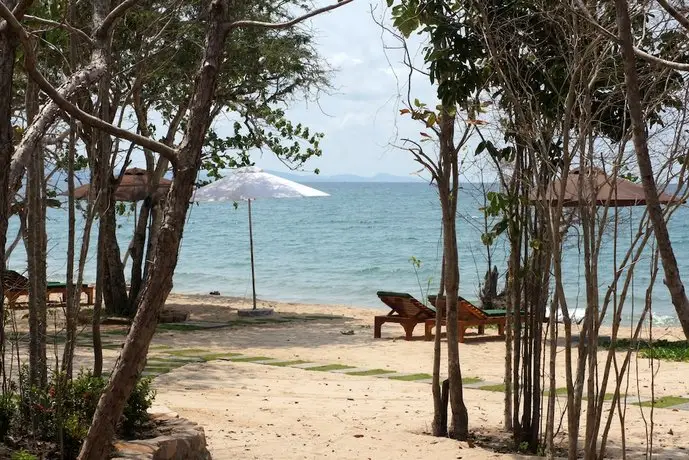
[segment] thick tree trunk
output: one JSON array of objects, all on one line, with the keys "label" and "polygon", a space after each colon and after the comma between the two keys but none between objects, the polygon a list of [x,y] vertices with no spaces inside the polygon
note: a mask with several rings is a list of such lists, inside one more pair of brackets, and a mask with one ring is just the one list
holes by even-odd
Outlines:
[{"label": "thick tree trunk", "polygon": [[624,65],[627,101],[632,128],[632,136],[648,211],[653,227],[665,275],[665,281],[685,336],[689,341],[689,301],[681,278],[676,259],[658,197],[658,192],[648,149],[646,131],[641,104],[641,98],[636,67],[636,60],[627,0],[615,0],[617,23]]},{"label": "thick tree trunk", "polygon": [[102,261],[104,265],[103,296],[107,315],[123,316],[127,317],[132,316],[129,303],[123,265],[116,233],[116,214],[112,197],[112,183],[104,186],[110,189],[107,193],[103,193],[103,197],[110,197],[110,200],[103,199],[100,218],[99,235],[99,240],[102,245],[104,256]]},{"label": "thick tree trunk", "polygon": [[[13,135],[11,102],[14,64],[15,60],[15,44],[10,34],[0,32],[0,366],[2,366],[2,391],[6,393],[5,354],[5,321],[4,284],[2,279],[6,264],[5,249],[7,241],[7,232],[10,213],[10,206],[12,195],[12,187],[9,174],[11,159],[13,152]],[[14,0],[4,1],[9,8],[14,8]]]},{"label": "thick tree trunk", "polygon": [[213,0],[210,6],[208,28],[204,57],[196,78],[193,98],[190,107],[190,116],[185,135],[178,152],[178,163],[174,169],[174,178],[168,194],[163,223],[158,232],[153,259],[145,284],[138,298],[136,315],[116,367],[105,391],[100,400],[87,436],[79,456],[79,460],[102,460],[110,449],[110,444],[125,404],[144,366],[149,345],[155,331],[158,315],[172,287],[172,278],[176,264],[187,211],[200,164],[203,141],[210,122],[210,110],[216,87],[225,39],[229,30],[224,24],[230,12],[231,2],[227,0]]},{"label": "thick tree trunk", "polygon": [[129,303],[132,307],[130,311],[134,312],[133,308],[135,308],[137,298],[143,282],[143,264],[144,252],[146,248],[146,237],[152,201],[152,197],[148,197],[143,201],[136,225],[134,236],[132,240],[131,247],[132,268],[131,273],[129,295]]}]

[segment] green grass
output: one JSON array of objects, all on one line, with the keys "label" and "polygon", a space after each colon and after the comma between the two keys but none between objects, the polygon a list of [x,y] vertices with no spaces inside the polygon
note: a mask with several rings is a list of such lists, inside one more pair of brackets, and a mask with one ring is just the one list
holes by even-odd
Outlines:
[{"label": "green grass", "polygon": [[307,364],[308,362],[309,361],[299,360],[294,360],[292,361],[285,361],[268,363],[268,365],[280,367],[288,367],[303,364]]},{"label": "green grass", "polygon": [[204,361],[209,361],[221,359],[229,359],[242,355],[238,353],[224,352],[218,353],[209,353],[196,356]]},{"label": "green grass", "polygon": [[171,350],[165,353],[173,356],[192,357],[197,357],[204,354],[209,354],[211,350],[204,349],[193,348],[189,349]]},{"label": "green grass", "polygon": [[360,371],[346,372],[347,375],[358,376],[373,376],[393,373],[396,371],[381,369],[372,369],[370,370]]},{"label": "green grass", "polygon": [[418,373],[414,374],[399,376],[394,376],[388,377],[389,379],[401,381],[415,381],[420,380],[431,379],[432,375],[425,373]]},{"label": "green grass", "polygon": [[144,370],[147,372],[162,374],[167,373],[173,368],[161,366],[147,366]]},{"label": "green grass", "polygon": [[477,377],[468,377],[462,379],[462,383],[468,385],[475,384],[480,382],[483,381],[481,378]]},{"label": "green grass", "polygon": [[[230,360],[234,362],[250,362],[263,361],[272,359],[272,358],[260,356],[246,357],[233,358],[229,356]],[[238,356],[238,354],[234,354],[234,356]]]},{"label": "green grass", "polygon": [[202,326],[190,324],[176,323],[165,323],[158,325],[157,330],[162,331],[171,331],[188,332],[209,329]]},{"label": "green grass", "polygon": [[682,404],[689,403],[689,398],[685,398],[673,396],[662,396],[664,397],[657,398],[653,401],[648,401],[638,404],[643,407],[650,407],[652,406],[656,408],[666,408]]},{"label": "green grass", "polygon": [[338,364],[330,364],[328,365],[321,365],[323,366],[312,367],[306,368],[306,370],[313,371],[317,371],[326,372],[338,370],[351,369],[356,368],[353,366]]},{"label": "green grass", "polygon": [[[685,341],[676,341],[660,340],[651,342],[643,340],[639,341],[632,341],[628,339],[617,339],[615,348],[619,350],[638,349],[640,357],[651,359],[656,359],[680,362],[689,362],[689,342]],[[611,344],[610,338],[604,338],[599,341],[599,345],[604,348],[609,348]]]},{"label": "green grass", "polygon": [[172,349],[172,347],[168,345],[155,345],[148,348],[151,350],[167,350]]},{"label": "green grass", "polygon": [[477,388],[480,390],[496,392],[504,392],[505,390],[505,385],[503,384],[496,384],[492,385],[487,385],[479,387]]}]

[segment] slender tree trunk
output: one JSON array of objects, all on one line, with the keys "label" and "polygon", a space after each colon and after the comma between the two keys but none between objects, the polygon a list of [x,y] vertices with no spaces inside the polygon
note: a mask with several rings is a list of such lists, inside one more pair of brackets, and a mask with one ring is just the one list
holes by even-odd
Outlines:
[{"label": "slender tree trunk", "polygon": [[[46,280],[46,257],[47,245],[45,226],[44,165],[42,148],[39,146],[31,152],[29,164],[27,170],[26,202],[27,224],[27,256],[30,287],[29,302],[29,372],[31,384],[41,387],[45,386],[47,382],[47,367],[46,344],[47,327],[46,304],[47,289]],[[30,79],[27,83],[26,98],[27,119],[31,122],[35,117],[38,111],[38,87]]]},{"label": "slender tree trunk", "polygon": [[169,191],[163,224],[158,231],[152,265],[143,288],[138,298],[136,315],[116,367],[105,391],[100,400],[87,436],[79,456],[79,460],[101,460],[109,450],[116,426],[128,398],[144,366],[149,345],[155,331],[158,315],[172,287],[172,278],[176,264],[187,211],[201,160],[201,150],[210,121],[210,111],[216,87],[218,72],[222,58],[224,44],[229,30],[224,24],[233,6],[229,0],[213,0],[210,5],[204,59],[196,77],[194,93],[190,107],[190,115],[184,138],[178,150],[178,162],[174,169],[174,179]]},{"label": "slender tree trunk", "polygon": [[67,378],[71,378],[72,372],[74,351],[76,344],[76,340],[78,305],[78,299],[81,294],[81,289],[75,289],[74,282],[74,266],[76,231],[76,220],[74,191],[75,187],[74,174],[74,165],[76,150],[76,124],[72,121],[70,124],[70,129],[67,166],[68,168],[67,176],[68,188],[68,239],[67,258],[66,281],[67,286],[66,311],[66,341],[62,361],[62,372],[65,373]]},{"label": "slender tree trunk", "polygon": [[448,435],[456,440],[468,440],[468,413],[463,398],[462,374],[459,360],[458,327],[458,310],[459,266],[457,246],[456,215],[458,192],[458,168],[457,153],[454,146],[454,126],[455,118],[444,109],[441,114],[440,127],[440,161],[442,165],[443,177],[438,179],[438,186],[443,218],[444,266],[447,325],[448,363],[449,390],[452,419]]},{"label": "slender tree trunk", "polygon": [[[113,186],[110,182],[104,186],[109,189],[102,195],[100,223],[99,230],[100,242],[103,246],[104,256],[102,262],[104,266],[103,295],[107,314],[127,317],[131,316],[123,265],[116,233],[116,213],[113,200]],[[112,175],[108,171],[108,176]],[[109,182],[111,178],[107,177]]]},{"label": "slender tree trunk", "polygon": [[615,0],[618,31],[624,66],[627,100],[632,128],[632,137],[637,159],[649,216],[652,223],[665,275],[665,281],[685,336],[689,341],[689,303],[681,277],[667,227],[660,204],[652,166],[648,149],[646,131],[641,103],[641,96],[636,68],[636,60],[631,25],[627,0]]},{"label": "slender tree trunk", "polygon": [[[5,371],[5,304],[3,275],[6,268],[6,258],[5,249],[7,241],[7,232],[10,214],[10,204],[13,196],[9,173],[11,160],[13,153],[13,142],[12,109],[11,105],[13,76],[16,45],[11,35],[6,32],[0,32],[0,364],[2,368],[2,387],[3,393],[7,391],[6,385],[7,383]],[[10,8],[14,8],[15,2],[11,0],[1,0]]]},{"label": "slender tree trunk", "polygon": [[443,396],[440,377],[440,368],[442,351],[441,342],[442,321],[445,316],[445,302],[441,300],[444,296],[445,264],[443,255],[443,260],[441,270],[441,282],[436,302],[436,324],[434,342],[433,374],[432,390],[434,405],[434,415],[432,429],[434,436],[442,437],[446,437],[448,433],[447,406]]}]

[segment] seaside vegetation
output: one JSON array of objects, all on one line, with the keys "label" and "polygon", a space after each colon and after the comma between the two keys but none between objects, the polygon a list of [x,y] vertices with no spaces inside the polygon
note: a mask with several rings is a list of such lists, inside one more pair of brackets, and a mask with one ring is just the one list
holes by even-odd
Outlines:
[{"label": "seaside vegetation", "polygon": [[[438,192],[442,233],[442,260],[436,321],[446,320],[446,342],[436,333],[431,373],[386,376],[385,370],[357,371],[354,364],[315,364],[306,370],[371,375],[406,382],[431,380],[433,407],[432,435],[471,443],[472,429],[463,385],[481,383],[480,378],[463,378],[459,344],[462,315],[458,247],[465,236],[457,231],[460,179],[472,166],[494,174],[500,190],[484,190],[481,243],[486,247],[486,283],[481,292],[482,307],[500,307],[500,328],[504,327],[504,383],[482,387],[504,393],[503,423],[513,452],[591,460],[606,457],[611,431],[619,429],[623,448],[628,444],[624,421],[633,352],[645,358],[689,362],[687,342],[652,341],[641,335],[652,318],[652,289],[667,289],[684,334],[689,341],[689,304],[667,223],[689,196],[687,56],[688,21],[678,2],[578,1],[388,0],[382,30],[399,43],[408,79],[398,114],[415,123],[418,131],[398,144],[423,168]],[[329,89],[330,68],[317,51],[313,30],[299,23],[346,6],[353,0],[336,0],[319,9],[298,0],[241,2],[223,0],[178,2],[90,0],[88,9],[75,0],[23,1],[4,0],[0,2],[0,318],[1,351],[0,442],[19,460],[51,455],[62,459],[101,460],[110,454],[114,434],[139,437],[147,428],[154,394],[148,374],[165,373],[191,360],[271,364],[268,357],[199,349],[165,349],[172,358],[145,359],[155,332],[178,335],[206,329],[200,324],[157,324],[170,291],[195,188],[219,177],[224,169],[250,165],[255,152],[271,152],[292,169],[322,155],[322,134],[288,116],[290,102]],[[62,330],[49,331],[47,263],[51,235],[47,235],[47,208],[58,206],[56,176],[66,183],[67,241]],[[568,273],[563,248],[574,241],[579,251],[585,319],[578,325],[564,287]],[[617,338],[625,302],[644,281],[647,305],[632,321],[633,339]],[[83,334],[79,327],[80,298],[87,262],[96,259],[94,304]],[[123,260],[117,234],[119,214],[137,211],[129,261]],[[508,249],[504,291],[498,296],[491,248],[499,243]],[[625,235],[621,230],[618,207],[638,205],[645,210]],[[138,198],[117,195],[127,174],[146,177]],[[10,311],[18,292],[28,297],[27,334]],[[289,317],[229,321],[219,327],[277,325],[295,320]],[[6,269],[8,257],[19,247],[26,251],[26,276]],[[93,370],[77,372],[76,348],[87,344],[93,354]],[[660,408],[687,403],[688,398],[662,396],[638,406]],[[426,101],[414,97],[416,76],[433,85],[436,93]],[[406,39],[422,35],[421,65],[412,57]],[[118,366],[104,370],[103,349],[119,349]],[[653,457],[653,417],[640,444]],[[105,316],[123,317],[129,328],[108,328],[101,324]],[[80,198],[74,188],[88,168],[89,189]],[[566,387],[557,387],[558,365],[564,361]],[[8,235],[10,218],[21,222],[16,236]],[[598,262],[615,251],[612,271]],[[464,305],[480,324],[488,315]],[[669,182],[679,184],[672,197],[662,189]],[[613,335],[601,343],[600,329],[609,326]],[[301,365],[301,360],[272,362],[275,366]],[[128,168],[136,156],[147,168]],[[558,396],[567,396],[566,408],[555,402]],[[330,317],[313,315],[302,320],[326,320]],[[420,260],[410,259],[418,275]]]}]

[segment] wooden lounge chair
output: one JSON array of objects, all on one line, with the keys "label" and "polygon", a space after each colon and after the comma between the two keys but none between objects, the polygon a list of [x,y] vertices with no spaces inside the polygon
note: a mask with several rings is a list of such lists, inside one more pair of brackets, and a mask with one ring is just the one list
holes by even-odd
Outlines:
[{"label": "wooden lounge chair", "polygon": [[412,296],[406,293],[379,291],[377,294],[381,301],[391,308],[390,314],[383,316],[376,316],[374,319],[374,338],[381,338],[381,327],[384,323],[391,322],[401,324],[404,329],[406,340],[411,340],[413,331],[416,325],[420,323],[425,323],[427,320],[435,318],[435,310],[424,305]]},{"label": "wooden lounge chair", "polygon": [[[5,270],[3,275],[4,293],[10,308],[14,307],[19,297],[25,296],[29,296],[29,282],[27,278],[15,271],[9,270]],[[47,282],[47,293],[48,297],[52,294],[59,294],[63,303],[67,294],[67,284],[59,282]],[[83,283],[81,287],[81,292],[87,295],[87,304],[93,304],[94,292],[94,287]]]},{"label": "wooden lounge chair", "polygon": [[[460,296],[458,299],[458,341],[464,344],[466,328],[477,326],[479,334],[484,334],[484,325],[493,324],[497,325],[499,335],[504,337],[504,331],[506,319],[506,310],[496,309],[484,310],[477,307]],[[425,339],[429,342],[433,337],[433,329],[436,325],[435,319],[425,321]],[[429,296],[429,300],[436,308],[441,301],[444,307],[445,298],[438,299],[436,296]],[[441,326],[447,326],[444,318]]]}]

